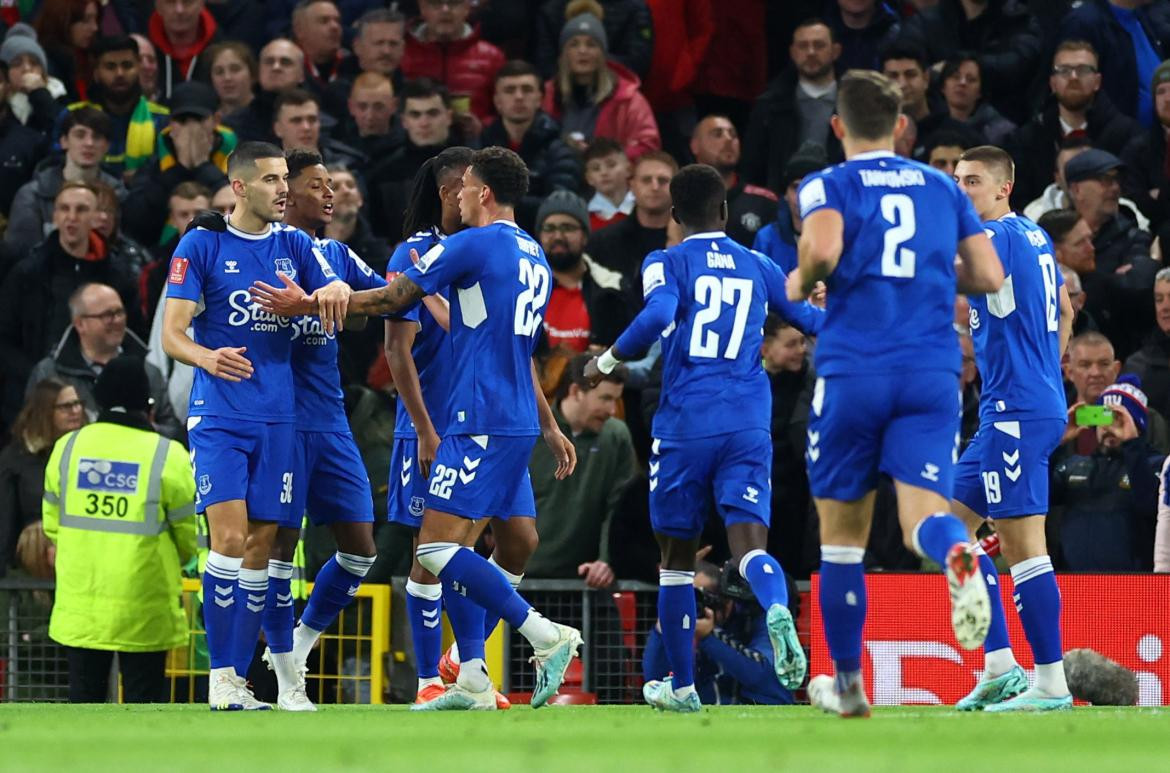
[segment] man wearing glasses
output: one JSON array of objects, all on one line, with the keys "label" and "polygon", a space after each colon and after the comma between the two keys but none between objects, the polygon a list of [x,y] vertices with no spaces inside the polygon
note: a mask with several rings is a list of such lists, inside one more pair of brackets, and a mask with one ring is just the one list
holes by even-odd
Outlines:
[{"label": "man wearing glasses", "polygon": [[1075,137],[1084,137],[1095,147],[1119,156],[1130,141],[1142,132],[1135,120],[1120,111],[1102,90],[1102,77],[1098,70],[1099,60],[1098,53],[1091,44],[1082,40],[1066,40],[1056,49],[1049,76],[1050,96],[1041,112],[1018,130],[1015,136],[1014,156],[1018,162],[1016,173],[1017,186],[1013,195],[1014,202],[1021,206],[1037,197],[1052,180],[1056,157],[1062,142]]},{"label": "man wearing glasses", "polygon": [[536,220],[538,237],[553,274],[554,284],[544,321],[547,345],[550,349],[563,348],[577,353],[585,352],[591,344],[608,347],[633,318],[623,296],[621,275],[596,263],[583,251],[589,236],[589,218],[586,202],[570,191],[560,190],[549,195],[540,206]]},{"label": "man wearing glasses", "polygon": [[[31,374],[27,389],[29,394],[38,382],[46,378],[57,378],[74,387],[91,421],[96,420],[99,412],[93,389],[106,363],[121,354],[143,358],[147,350],[145,343],[126,326],[127,315],[119,294],[110,286],[94,282],[82,285],[70,296],[68,305],[73,320],[51,354],[37,363]],[[169,437],[179,437],[180,426],[167,395],[165,378],[156,367],[147,362],[145,366],[154,408],[153,423],[157,431]]]}]

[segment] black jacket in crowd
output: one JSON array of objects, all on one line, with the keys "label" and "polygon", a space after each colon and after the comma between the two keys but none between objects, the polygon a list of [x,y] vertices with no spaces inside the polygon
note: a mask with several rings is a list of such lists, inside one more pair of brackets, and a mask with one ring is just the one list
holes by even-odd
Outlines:
[{"label": "black jacket in crowd", "polygon": [[1089,456],[1073,454],[1067,444],[1058,449],[1051,462],[1052,474],[1050,497],[1055,517],[1050,520],[1049,533],[1058,547],[1053,553],[1058,568],[1075,571],[1122,572],[1151,570],[1156,513],[1158,508],[1158,473],[1163,457],[1152,449],[1143,436],[1123,443],[1116,452],[1107,452],[1100,447]]},{"label": "black jacket in crowd", "polygon": [[0,288],[0,357],[4,363],[4,398],[0,413],[6,421],[11,421],[22,405],[26,383],[33,365],[52,351],[62,331],[72,323],[68,303],[69,296],[82,284],[98,282],[112,286],[119,294],[127,313],[127,325],[137,333],[144,333],[144,325],[137,301],[135,282],[112,264],[107,255],[97,260],[79,260],[65,252],[60,245],[58,234],[55,230],[46,240],[29,250],[28,256],[13,268]]},{"label": "black jacket in crowd", "polygon": [[[630,69],[642,78],[646,77],[650,67],[653,51],[653,26],[650,12],[644,0],[599,0],[604,12],[602,22],[606,33],[608,56]],[[549,0],[542,5],[536,18],[535,38],[530,46],[531,60],[544,78],[550,78],[555,74],[560,53],[560,33],[566,22],[565,10],[570,0]]]},{"label": "black jacket in crowd", "polygon": [[[1135,132],[1131,142],[1124,148],[1121,158],[1125,165],[1122,170],[1122,195],[1132,200],[1151,221],[1151,232],[1161,237],[1164,230],[1168,231],[1162,239],[1163,244],[1170,243],[1170,180],[1165,171],[1167,140],[1166,128],[1159,123],[1153,127]],[[1153,190],[1159,191],[1157,199],[1150,194]]]},{"label": "black jacket in crowd", "polygon": [[[1050,95],[1041,111],[1014,133],[1008,142],[1007,148],[1016,162],[1015,186],[1012,197],[1016,205],[1021,208],[1042,194],[1045,188],[1053,182],[1055,162],[1063,134],[1060,119],[1059,106],[1054,96]],[[1087,113],[1086,133],[1093,147],[1104,150],[1120,157],[1143,131],[1136,121],[1117,109],[1104,91],[1099,91]]]},{"label": "black jacket in crowd", "polygon": [[1147,395],[1149,406],[1165,416],[1170,414],[1170,336],[1158,328],[1154,328],[1147,336],[1141,348],[1125,361],[1124,372],[1137,374],[1141,379],[1141,388]]},{"label": "black jacket in crowd", "polygon": [[867,69],[880,71],[880,53],[900,36],[902,26],[900,18],[891,6],[896,4],[878,1],[875,6],[874,15],[869,25],[862,29],[854,29],[847,26],[842,19],[839,4],[834,0],[826,0],[823,17],[832,29],[836,40],[842,46],[842,53],[834,65],[839,75],[850,69]]},{"label": "black jacket in crowd", "polygon": [[[523,138],[517,152],[529,168],[529,189],[516,210],[518,226],[532,234],[537,211],[544,198],[557,189],[576,191],[581,187],[582,169],[577,153],[561,140],[561,127],[554,119],[542,111],[538,111],[532,124]],[[480,139],[483,147],[496,145],[508,148],[511,144],[502,120],[498,119],[483,130]]]},{"label": "black jacket in crowd", "polygon": [[[800,144],[801,121],[797,112],[796,93],[798,78],[795,68],[789,68],[771,81],[763,94],[758,97],[752,109],[747,130],[743,139],[740,169],[744,182],[768,188],[779,193],[783,187],[785,165]],[[827,151],[830,162],[837,162],[843,158],[840,144],[830,131]]]},{"label": "black jacket in crowd", "polygon": [[930,64],[949,59],[961,51],[974,54],[980,64],[983,97],[1010,119],[1020,121],[1027,116],[1027,86],[1035,74],[1041,58],[1041,31],[1022,0],[989,0],[987,10],[973,20],[967,20],[959,0],[940,0],[937,6],[923,10],[904,23],[900,39],[923,49]]},{"label": "black jacket in crowd", "polygon": [[[1099,66],[1102,77],[1102,89],[1122,112],[1131,117],[1137,117],[1139,96],[1137,62],[1131,37],[1114,16],[1106,0],[1084,0],[1079,6],[1071,10],[1062,20],[1058,35],[1058,40],[1083,40],[1091,43],[1100,56]],[[1164,5],[1139,7],[1135,15],[1145,31],[1159,60],[1165,60],[1170,49],[1170,14]]]},{"label": "black jacket in crowd", "polygon": [[0,212],[6,217],[10,216],[12,203],[18,189],[25,183],[31,180],[36,166],[49,150],[48,139],[40,133],[24,126],[8,111],[6,104],[0,104]]}]

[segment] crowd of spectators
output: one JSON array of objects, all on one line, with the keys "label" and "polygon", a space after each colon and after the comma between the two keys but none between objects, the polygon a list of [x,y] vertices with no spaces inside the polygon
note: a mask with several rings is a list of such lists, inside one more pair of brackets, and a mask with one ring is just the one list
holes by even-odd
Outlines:
[{"label": "crowd of spectators", "polygon": [[[795,192],[804,176],[843,157],[830,125],[839,77],[849,67],[879,70],[900,84],[908,124],[897,151],[950,173],[963,149],[989,143],[1004,146],[1017,161],[1013,205],[1048,230],[1078,315],[1066,370],[1070,406],[1111,400],[1132,419],[1108,431],[1071,431],[1052,463],[1054,561],[1070,570],[1150,570],[1158,542],[1161,571],[1170,570],[1170,507],[1158,488],[1170,436],[1170,269],[1164,269],[1162,237],[1170,234],[1170,0],[403,0],[34,0],[0,6],[0,165],[0,435],[0,575],[12,565],[20,533],[39,519],[38,471],[57,436],[96,416],[92,384],[118,353],[146,355],[157,431],[183,441],[191,370],[167,359],[158,346],[159,299],[178,238],[199,209],[232,209],[225,159],[240,142],[258,139],[321,152],[334,178],[335,218],[323,235],[344,241],[379,271],[402,234],[410,182],[422,162],[450,146],[504,145],[519,153],[531,169],[531,189],[517,211],[518,223],[541,241],[555,276],[540,355],[543,384],[582,464],[569,483],[555,483],[542,445],[531,460],[542,534],[529,577],[581,577],[591,586],[655,577],[656,549],[646,515],[646,462],[662,370],[657,349],[593,389],[580,376],[586,354],[610,345],[640,307],[642,258],[679,240],[668,184],[681,165],[698,161],[717,168],[728,186],[729,235],[792,270],[801,227]],[[769,320],[762,357],[773,391],[773,527],[769,547],[798,578],[815,566],[817,527],[802,463],[816,344],[777,320]],[[341,334],[341,366],[351,417],[376,488],[384,486],[394,394],[376,330]],[[917,568],[896,534],[891,496],[882,489],[868,566]],[[965,434],[972,432],[980,381],[961,309],[955,321],[964,355]],[[410,540],[379,524],[383,573],[401,573]],[[716,564],[728,554],[719,528],[706,535]]]}]

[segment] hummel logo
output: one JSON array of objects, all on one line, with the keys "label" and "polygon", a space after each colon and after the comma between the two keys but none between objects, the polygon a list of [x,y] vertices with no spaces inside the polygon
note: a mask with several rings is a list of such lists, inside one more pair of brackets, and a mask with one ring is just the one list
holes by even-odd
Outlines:
[{"label": "hummel logo", "polygon": [[422,614],[424,618],[423,625],[427,628],[432,629],[436,627],[440,624],[439,613],[439,609],[433,610],[423,610]]},{"label": "hummel logo", "polygon": [[402,468],[400,475],[401,486],[406,487],[409,483],[412,476],[410,471],[413,459],[408,457],[403,459]]},{"label": "hummel logo", "polygon": [[352,596],[356,595],[360,585],[351,585],[347,590],[347,595]]},{"label": "hummel logo", "polygon": [[1005,463],[1010,466],[1014,465],[1018,462],[1020,455],[1018,448],[1014,453],[1010,454],[1004,451],[1001,455]]},{"label": "hummel logo", "polygon": [[483,459],[479,458],[473,460],[466,456],[463,458],[463,468],[459,472],[459,479],[465,486],[475,480],[477,474],[475,471]]},{"label": "hummel logo", "polygon": [[749,486],[746,488],[746,492],[743,496],[743,499],[754,504],[758,504],[758,499],[759,491],[754,487]]},{"label": "hummel logo", "polygon": [[813,446],[819,444],[819,432],[815,432],[811,430],[807,430],[808,443]]},{"label": "hummel logo", "polygon": [[656,488],[658,483],[657,478],[651,478],[649,481],[649,488],[652,493]]},{"label": "hummel logo", "polygon": [[234,589],[230,586],[221,586],[215,585],[214,588],[215,592],[219,595],[228,596],[232,595]]},{"label": "hummel logo", "polygon": [[934,482],[939,482],[940,467],[931,463],[926,463],[924,469],[920,474],[922,478]]},{"label": "hummel logo", "polygon": [[222,608],[225,608],[232,605],[234,602],[234,598],[221,599],[223,598],[215,597],[215,603]]},{"label": "hummel logo", "polygon": [[815,447],[809,447],[807,451],[807,455],[810,462],[816,462],[819,458],[820,453],[820,449]]},{"label": "hummel logo", "polygon": [[649,467],[649,471],[652,476],[656,476],[658,472],[659,468],[660,462],[650,462]]},{"label": "hummel logo", "polygon": [[228,260],[224,262],[226,266],[225,273],[230,274],[236,274],[240,273],[238,267],[238,262],[235,260]]},{"label": "hummel logo", "polygon": [[1005,467],[1004,471],[1006,476],[1010,481],[1015,482],[1019,479],[1023,471],[1019,465],[1013,468]]},{"label": "hummel logo", "polygon": [[292,605],[293,601],[292,593],[284,594],[277,593],[277,607],[287,607]]}]

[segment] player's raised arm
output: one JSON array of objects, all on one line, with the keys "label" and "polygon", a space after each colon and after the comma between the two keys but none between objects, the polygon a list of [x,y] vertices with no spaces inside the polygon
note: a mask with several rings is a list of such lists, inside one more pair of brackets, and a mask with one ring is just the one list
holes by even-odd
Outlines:
[{"label": "player's raised arm", "polygon": [[965,294],[985,294],[997,292],[1005,281],[1003,267],[991,241],[982,230],[961,240],[958,245],[959,262],[957,266],[958,292]]}]

